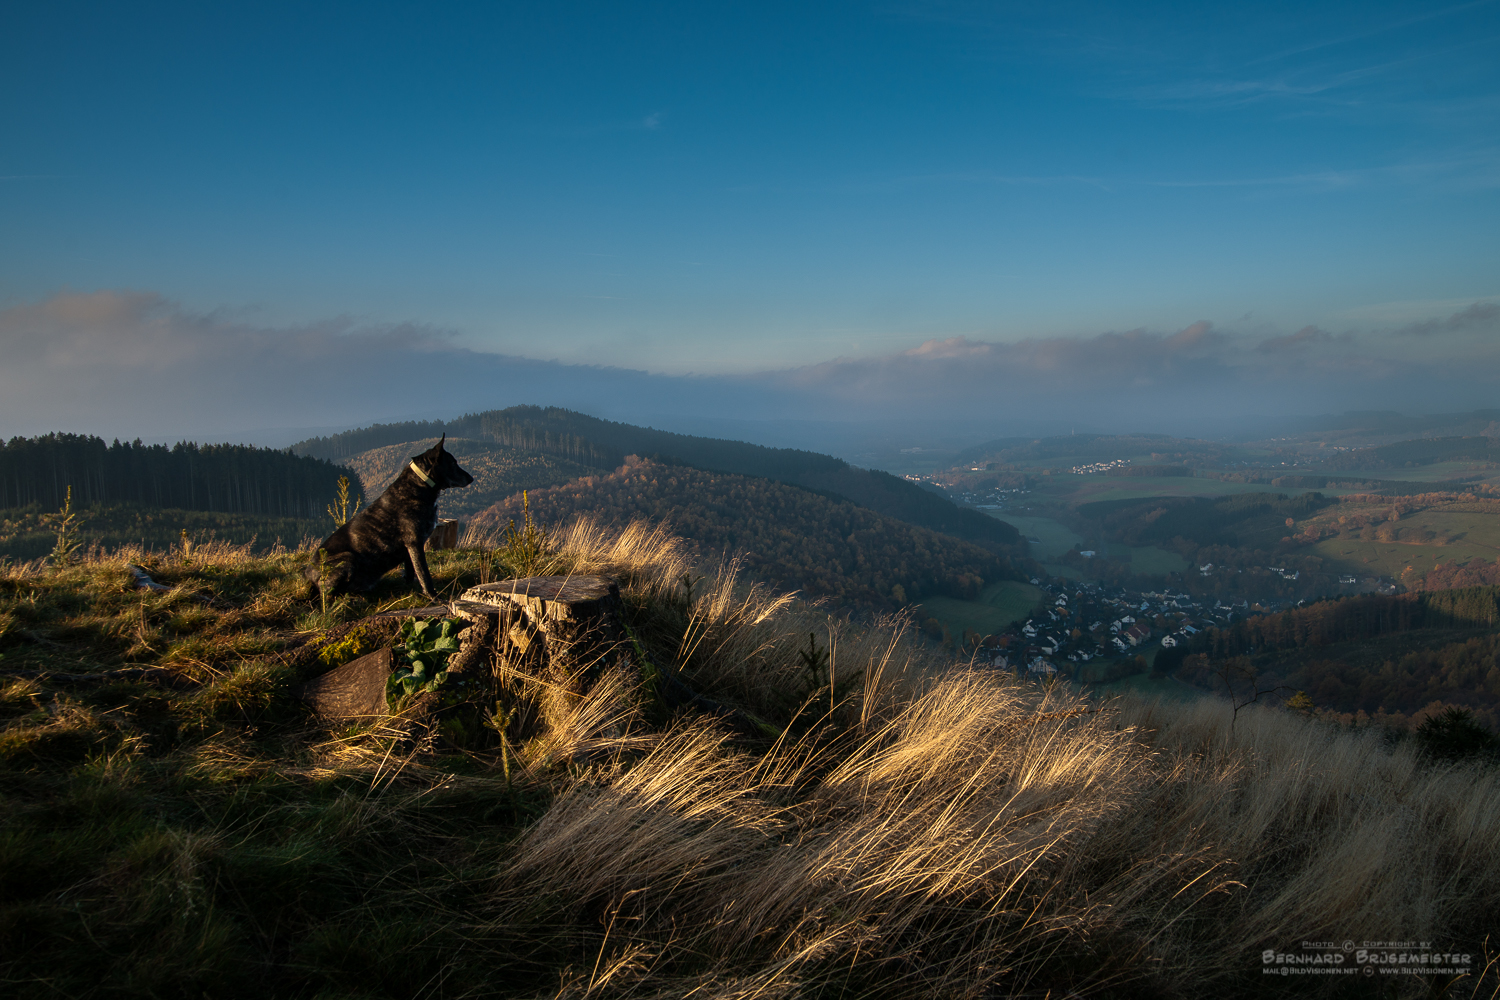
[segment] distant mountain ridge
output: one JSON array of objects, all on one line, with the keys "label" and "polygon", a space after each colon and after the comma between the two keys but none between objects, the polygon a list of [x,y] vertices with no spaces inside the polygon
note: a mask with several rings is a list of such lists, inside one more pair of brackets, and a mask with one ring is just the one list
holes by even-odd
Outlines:
[{"label": "distant mountain ridge", "polygon": [[1324,467],[1331,470],[1384,469],[1424,466],[1446,461],[1500,462],[1500,437],[1476,435],[1416,439],[1345,452],[1322,462]]},{"label": "distant mountain ridge", "polygon": [[377,425],[330,436],[309,439],[292,446],[294,454],[344,461],[375,449],[446,434],[551,455],[607,472],[622,466],[627,455],[667,459],[703,470],[769,479],[835,495],[892,518],[967,540],[999,554],[1024,554],[1024,541],[1011,525],[954,503],[909,481],[877,470],[859,469],[834,456],[798,449],[765,447],[744,442],[680,434],[606,420],[556,407],[520,406],[463,416],[453,421],[420,421]]}]

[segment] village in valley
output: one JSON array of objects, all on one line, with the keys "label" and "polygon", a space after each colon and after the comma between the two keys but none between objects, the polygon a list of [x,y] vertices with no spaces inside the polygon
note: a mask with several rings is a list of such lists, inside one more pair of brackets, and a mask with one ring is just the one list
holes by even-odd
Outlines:
[{"label": "village in valley", "polygon": [[[1175,647],[1207,628],[1226,626],[1247,615],[1280,611],[1283,607],[1198,599],[1184,593],[1137,591],[1072,581],[1046,584],[1038,579],[1032,580],[1047,596],[1033,616],[1001,633],[983,637],[977,642],[976,661],[994,668],[1037,677],[1059,676],[1081,681],[1114,680],[1146,670],[1148,660],[1158,649]],[[1111,661],[1106,671],[1090,670],[1085,666],[1096,660]]]}]

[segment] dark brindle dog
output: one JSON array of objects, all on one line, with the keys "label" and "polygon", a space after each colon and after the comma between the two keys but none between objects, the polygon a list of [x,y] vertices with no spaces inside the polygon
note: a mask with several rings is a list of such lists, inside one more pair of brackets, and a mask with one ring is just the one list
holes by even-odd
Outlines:
[{"label": "dark brindle dog", "polygon": [[425,558],[425,543],[437,525],[437,499],[442,489],[469,486],[474,480],[443,447],[446,435],[431,449],[415,457],[388,488],[368,507],[330,535],[320,547],[306,571],[307,578],[331,595],[372,589],[384,574],[400,564],[407,584],[415,578],[426,596],[436,598]]}]

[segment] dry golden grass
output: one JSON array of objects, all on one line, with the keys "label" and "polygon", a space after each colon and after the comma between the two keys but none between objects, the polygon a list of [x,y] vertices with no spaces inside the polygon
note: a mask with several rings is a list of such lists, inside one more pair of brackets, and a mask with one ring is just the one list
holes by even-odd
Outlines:
[{"label": "dry golden grass", "polygon": [[[594,967],[566,980],[559,996],[766,996],[837,992],[944,997],[992,995],[993,991],[1192,994],[1207,981],[1239,993],[1259,993],[1260,950],[1295,948],[1300,940],[1424,940],[1476,954],[1495,923],[1490,901],[1500,897],[1500,781],[1493,769],[1433,768],[1371,733],[1348,734],[1278,710],[1241,711],[1212,699],[1186,705],[1131,701],[1097,704],[1063,689],[1041,690],[995,674],[935,663],[894,624],[860,628],[738,580],[729,563],[677,620],[675,662],[697,686],[794,723],[768,750],[740,747],[712,720],[685,716],[663,728],[643,731],[619,688],[606,685],[576,707],[576,719],[529,749],[528,773],[611,749],[605,730],[622,734],[609,757],[565,782],[498,872],[492,927],[545,900],[558,921],[604,926]],[[670,596],[678,565],[653,573],[640,528],[624,543],[588,526],[579,567],[625,566],[659,596]],[[830,650],[833,674],[859,678],[854,691],[831,703],[833,686],[807,691],[796,660],[810,630]]]},{"label": "dry golden grass", "polygon": [[[400,740],[399,726],[329,733],[296,718],[268,743],[260,732],[285,698],[287,678],[268,662],[204,661],[218,675],[179,702],[195,718],[222,720],[153,765],[187,798],[101,869],[122,886],[130,865],[184,885],[227,914],[263,879],[332,880],[347,919],[257,902],[244,926],[295,926],[306,941],[253,956],[286,984],[380,968],[382,995],[469,995],[717,998],[1266,995],[1261,949],[1294,950],[1301,940],[1418,940],[1473,954],[1481,973],[1500,897],[1500,776],[1494,768],[1434,767],[1372,732],[1348,732],[1277,710],[1232,710],[1222,702],[1101,701],[944,661],[896,620],[859,624],[742,580],[732,560],[699,580],[670,535],[638,524],[616,534],[581,521],[556,534],[548,569],[620,576],[630,625],[649,657],[705,694],[768,719],[780,736],[749,740],[705,714],[666,711],[622,672],[606,673],[583,698],[552,692],[534,737],[500,752],[442,757]],[[42,718],[7,729],[6,758],[83,740],[92,781],[145,782],[144,752],[131,736],[108,742],[109,711],[55,696]],[[119,928],[138,920],[143,949],[158,931],[171,907],[144,876],[106,912]],[[1411,975],[1378,983],[1390,995],[1497,996],[1494,967],[1456,985]],[[160,643],[161,629],[192,630],[187,585],[145,622],[141,648]],[[41,702],[37,682],[16,678],[0,689],[0,700],[13,715]],[[497,539],[468,539],[469,551],[442,555],[449,567],[490,565]],[[118,571],[102,560],[66,570],[105,594]],[[1282,992],[1334,994],[1339,981],[1269,980]],[[189,554],[247,572],[267,564],[233,551]],[[182,943],[174,960],[209,970],[217,951]],[[230,926],[205,917],[202,939],[229,949]],[[10,567],[16,603],[42,569]],[[157,993],[183,992],[162,963]],[[828,655],[822,672],[808,669],[809,652]],[[270,955],[302,955],[283,970]]]}]

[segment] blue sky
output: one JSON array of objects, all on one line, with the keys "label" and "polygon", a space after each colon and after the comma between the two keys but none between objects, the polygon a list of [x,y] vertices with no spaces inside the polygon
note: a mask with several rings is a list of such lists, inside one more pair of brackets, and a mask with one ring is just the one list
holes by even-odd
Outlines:
[{"label": "blue sky", "polygon": [[[1231,5],[898,3],[848,4],[57,4],[8,10],[0,51],[0,336],[15,354],[48,358],[13,374],[34,388],[68,384],[71,361],[36,346],[60,314],[89,328],[75,335],[150,350],[126,316],[148,297],[178,345],[254,328],[289,338],[416,331],[425,351],[466,351],[656,372],[830,383],[808,392],[858,397],[850,371],[942,353],[925,342],[989,345],[995,358],[1081,358],[1100,335],[1168,339],[1204,320],[1239,353],[1230,367],[1275,380],[1259,346],[1314,329],[1295,344],[1348,371],[1411,362],[1435,365],[1411,406],[1482,400],[1500,366],[1491,353],[1500,291],[1500,3]],[[1313,381],[1279,404],[1317,413],[1390,384],[1323,393]],[[0,430],[32,432],[25,415],[0,403]]]}]

